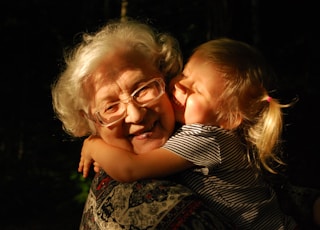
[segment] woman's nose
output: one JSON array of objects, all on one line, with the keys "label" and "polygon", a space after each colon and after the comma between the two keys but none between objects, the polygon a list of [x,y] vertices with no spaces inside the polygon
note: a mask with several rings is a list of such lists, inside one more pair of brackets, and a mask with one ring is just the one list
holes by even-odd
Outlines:
[{"label": "woman's nose", "polygon": [[146,111],[146,108],[140,106],[135,104],[133,101],[132,101],[127,104],[127,111],[125,119],[126,124],[127,123],[140,123],[143,119],[145,115]]}]

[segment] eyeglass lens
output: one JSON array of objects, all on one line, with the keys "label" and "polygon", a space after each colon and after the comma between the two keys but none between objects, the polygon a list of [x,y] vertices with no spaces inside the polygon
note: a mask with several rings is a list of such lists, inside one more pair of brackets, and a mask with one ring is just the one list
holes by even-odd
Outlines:
[{"label": "eyeglass lens", "polygon": [[110,104],[106,104],[103,108],[96,113],[99,122],[103,125],[109,126],[124,118],[126,114],[126,110],[127,104],[132,100],[137,106],[144,107],[160,98],[164,92],[164,83],[162,79],[153,79],[142,86],[135,90],[127,100],[119,101]]}]

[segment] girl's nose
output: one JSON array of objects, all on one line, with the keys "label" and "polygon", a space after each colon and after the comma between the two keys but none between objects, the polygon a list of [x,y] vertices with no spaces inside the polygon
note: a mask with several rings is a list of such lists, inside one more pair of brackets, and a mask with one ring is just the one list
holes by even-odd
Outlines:
[{"label": "girl's nose", "polygon": [[176,83],[175,81],[174,87],[174,91],[178,91],[180,93],[185,94],[187,93],[187,89],[182,83],[181,85],[181,81],[177,81]]},{"label": "girl's nose", "polygon": [[188,90],[188,85],[189,85],[188,81],[184,75],[182,74],[180,74],[172,79],[170,83],[170,88],[171,92],[178,91],[183,94],[187,94]]},{"label": "girl's nose", "polygon": [[141,107],[137,105],[133,102],[132,101],[127,104],[127,110],[125,120],[126,123],[134,123],[136,124],[141,122],[145,116],[146,112],[146,108],[145,107]]},{"label": "girl's nose", "polygon": [[179,82],[177,82],[174,84],[174,88],[172,90],[172,95],[174,99],[175,97],[175,103],[179,103],[179,104],[184,106],[185,105],[188,98],[189,94],[188,88],[187,88]]}]

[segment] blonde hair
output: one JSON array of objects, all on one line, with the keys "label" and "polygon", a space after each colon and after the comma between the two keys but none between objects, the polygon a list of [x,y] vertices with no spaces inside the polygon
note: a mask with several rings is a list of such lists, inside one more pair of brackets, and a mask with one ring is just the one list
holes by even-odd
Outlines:
[{"label": "blonde hair", "polygon": [[270,97],[264,82],[274,77],[274,74],[260,53],[254,48],[245,43],[227,38],[221,38],[206,42],[198,47],[194,51],[194,55],[199,55],[205,58],[222,72],[226,83],[224,91],[219,98],[219,108],[217,112],[218,118],[227,121],[229,127],[234,127],[240,134],[248,150],[248,155],[249,159],[259,170],[262,166],[270,172],[277,173],[273,168],[273,163],[284,164],[279,154],[283,122],[282,108],[288,107],[293,103],[287,104],[280,104],[279,100]]},{"label": "blonde hair", "polygon": [[85,84],[87,84],[87,79],[95,70],[101,62],[103,58],[115,52],[122,47],[126,47],[126,52],[137,52],[142,54],[148,58],[159,71],[164,76],[168,79],[178,74],[182,68],[182,57],[178,41],[168,34],[158,32],[148,24],[129,19],[125,21],[113,21],[107,24],[94,34],[84,33],[81,42],[77,45],[65,55],[65,69],[52,86],[52,98],[53,106],[56,116],[61,120],[64,130],[72,136],[79,137],[95,133],[95,126],[83,116],[83,111],[87,112],[89,107],[89,97],[88,93],[85,89]]}]

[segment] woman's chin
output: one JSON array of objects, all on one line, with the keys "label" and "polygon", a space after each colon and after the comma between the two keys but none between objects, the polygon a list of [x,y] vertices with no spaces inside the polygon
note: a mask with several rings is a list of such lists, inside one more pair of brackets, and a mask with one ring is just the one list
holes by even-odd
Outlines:
[{"label": "woman's chin", "polygon": [[139,140],[134,140],[132,141],[133,149],[136,154],[142,154],[147,153],[154,149],[159,148],[165,143],[165,140],[163,139],[149,139],[147,140],[143,140],[145,141]]}]

